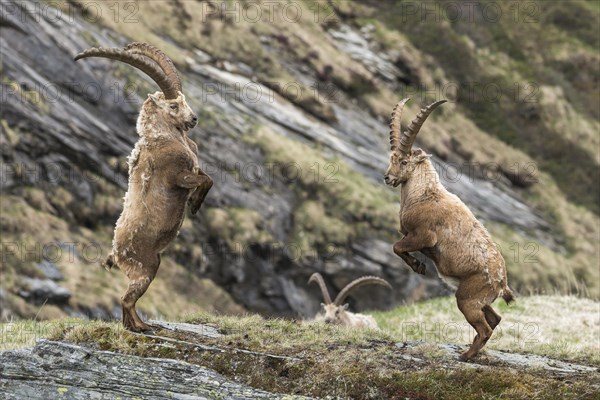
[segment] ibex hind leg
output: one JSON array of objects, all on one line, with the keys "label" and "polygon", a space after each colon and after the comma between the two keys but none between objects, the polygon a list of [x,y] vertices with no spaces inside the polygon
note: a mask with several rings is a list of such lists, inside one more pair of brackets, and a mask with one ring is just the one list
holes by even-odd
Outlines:
[{"label": "ibex hind leg", "polygon": [[123,318],[123,325],[125,329],[137,332],[141,332],[152,331],[153,328],[143,322],[135,310],[135,305],[138,299],[145,293],[151,281],[148,277],[142,278],[130,281],[126,292],[121,299]]},{"label": "ibex hind leg", "polygon": [[127,262],[128,268],[126,273],[130,281],[127,289],[121,300],[123,319],[123,325],[125,329],[137,332],[146,332],[154,330],[151,326],[143,322],[136,311],[135,306],[140,297],[146,292],[150,284],[154,278],[160,264],[160,255],[156,255],[154,261],[139,265],[130,265]]},{"label": "ibex hind leg", "polygon": [[483,311],[474,301],[458,301],[459,308],[471,326],[476,330],[477,334],[474,339],[474,340],[469,349],[460,356],[461,361],[468,361],[477,355],[481,349],[487,342],[491,336],[493,331],[486,319]]},{"label": "ibex hind leg", "polygon": [[483,306],[483,310],[486,320],[492,329],[496,328],[500,322],[502,318],[501,317],[490,305]]},{"label": "ibex hind leg", "polygon": [[[456,292],[457,304],[459,309],[463,314],[470,325],[474,328],[477,333],[469,349],[460,356],[461,361],[467,361],[476,356],[492,335],[493,329],[487,319],[491,316],[494,322],[500,323],[495,318],[497,315],[491,310],[494,315],[487,310],[488,315],[486,318],[485,306],[489,307],[482,301],[485,299],[485,286],[480,286],[476,275],[475,276],[470,279],[461,282]],[[478,289],[483,287],[484,289]]]}]

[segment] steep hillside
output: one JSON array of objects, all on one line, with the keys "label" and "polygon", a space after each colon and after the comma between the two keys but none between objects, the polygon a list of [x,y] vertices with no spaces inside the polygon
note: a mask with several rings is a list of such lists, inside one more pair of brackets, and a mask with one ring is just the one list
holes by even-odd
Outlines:
[{"label": "steep hillside", "polygon": [[97,264],[108,253],[113,225],[119,215],[126,182],[126,158],[136,140],[135,117],[146,94],[155,90],[154,84],[133,69],[105,60],[71,61],[76,52],[91,46],[120,46],[133,40],[154,43],[173,58],[182,76],[184,91],[201,120],[190,136],[199,144],[203,166],[216,182],[198,216],[186,218],[179,237],[167,251],[157,279],[139,306],[148,314],[170,316],[205,309],[237,314],[245,309],[277,316],[312,315],[320,302],[316,288],[307,288],[306,279],[319,270],[336,289],[361,274],[377,274],[391,281],[395,292],[363,291],[350,301],[354,309],[382,308],[448,293],[430,265],[425,279],[413,273],[390,251],[397,234],[398,195],[380,182],[387,160],[387,119],[393,105],[406,94],[414,98],[405,114],[414,115],[422,104],[444,96],[452,100],[432,116],[418,143],[433,154],[443,182],[469,205],[490,230],[507,261],[510,284],[521,293],[558,292],[600,297],[598,180],[599,146],[598,31],[600,12],[593,2],[529,2],[535,9],[515,8],[515,3],[490,3],[502,17],[494,18],[477,8],[470,17],[455,18],[443,3],[432,2],[433,14],[404,2],[294,2],[281,4],[189,1],[103,2],[68,1],[55,10],[53,3],[27,1],[3,5],[0,22],[1,82],[0,151],[2,158],[0,225],[2,233],[1,318],[66,315],[119,316],[118,298],[125,284],[119,272],[106,273]]}]

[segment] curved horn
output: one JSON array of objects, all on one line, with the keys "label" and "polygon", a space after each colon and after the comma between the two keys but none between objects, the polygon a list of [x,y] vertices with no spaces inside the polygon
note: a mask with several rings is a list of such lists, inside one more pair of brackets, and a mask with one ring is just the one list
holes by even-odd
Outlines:
[{"label": "curved horn", "polygon": [[78,54],[73,60],[77,61],[80,59],[91,57],[100,57],[112,59],[126,63],[142,71],[155,81],[164,94],[166,99],[174,99],[178,97],[178,93],[176,87],[169,79],[157,63],[143,55],[137,54],[132,54],[120,48],[90,48]]},{"label": "curved horn", "polygon": [[399,149],[401,144],[400,140],[401,118],[402,113],[405,103],[411,98],[405,98],[396,105],[393,110],[391,114],[389,128],[390,126],[390,143],[392,151]]},{"label": "curved horn", "polygon": [[330,295],[323,278],[320,273],[313,273],[310,278],[309,277],[308,283],[316,282],[319,286],[321,290],[323,297],[324,300],[326,304],[331,304],[332,302]]},{"label": "curved horn", "polygon": [[147,43],[139,42],[134,42],[127,45],[124,49],[133,54],[140,54],[150,58],[160,65],[167,77],[175,86],[178,91],[182,91],[182,87],[181,80],[173,62],[164,52],[154,46]]},{"label": "curved horn", "polygon": [[436,109],[440,105],[446,102],[448,100],[439,100],[420,110],[419,114],[413,120],[409,126],[406,131],[403,132],[400,138],[400,145],[399,149],[405,154],[409,154],[411,150],[412,146],[421,127],[432,111]]},{"label": "curved horn", "polygon": [[373,276],[366,276],[357,279],[351,282],[344,287],[337,296],[334,302],[334,304],[338,306],[342,304],[351,291],[360,287],[371,284],[376,284],[384,286],[392,289],[391,285],[385,280],[381,278]]}]

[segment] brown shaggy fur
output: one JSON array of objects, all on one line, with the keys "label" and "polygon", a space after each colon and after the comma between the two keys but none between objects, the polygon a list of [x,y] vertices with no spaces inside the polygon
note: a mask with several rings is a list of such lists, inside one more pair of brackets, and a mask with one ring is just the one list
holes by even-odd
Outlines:
[{"label": "brown shaggy fur", "polygon": [[199,169],[196,144],[187,137],[187,131],[196,125],[197,118],[185,101],[185,96],[180,92],[176,99],[166,100],[164,94],[160,91],[150,95],[143,105],[137,123],[137,131],[140,137],[129,158],[129,177],[128,190],[124,199],[124,208],[115,226],[112,252],[103,265],[109,269],[116,264],[129,279],[129,287],[121,300],[123,313],[123,324],[126,329],[137,331],[148,331],[152,328],[143,322],[137,314],[135,308],[136,302],[146,291],[156,274],[160,264],[160,254],[177,235],[183,221],[186,203],[190,205],[191,213],[197,213],[212,185],[212,179]]},{"label": "brown shaggy fur", "polygon": [[403,238],[394,244],[393,251],[400,257],[416,272],[423,274],[426,266],[408,253],[419,251],[435,262],[439,276],[445,281],[456,288],[456,296],[458,307],[477,334],[470,348],[460,356],[463,361],[475,357],[491,336],[494,328],[499,324],[501,318],[490,306],[500,295],[508,302],[513,301],[513,295],[507,284],[507,278],[504,260],[488,232],[461,200],[443,187],[428,155],[422,149],[414,149],[408,154],[395,150],[391,152],[390,163],[385,176],[386,184],[395,187],[401,184],[401,198],[400,221]]}]

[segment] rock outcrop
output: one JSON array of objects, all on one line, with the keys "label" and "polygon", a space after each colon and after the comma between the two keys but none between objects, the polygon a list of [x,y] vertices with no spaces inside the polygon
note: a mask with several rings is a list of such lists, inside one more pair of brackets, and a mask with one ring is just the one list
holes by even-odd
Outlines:
[{"label": "rock outcrop", "polygon": [[25,286],[21,289],[18,294],[32,303],[40,305],[45,303],[52,304],[66,304],[71,296],[71,293],[66,289],[56,284],[53,280],[47,279],[43,280],[39,279],[24,278],[24,282]]},{"label": "rock outcrop", "polygon": [[167,398],[178,399],[266,399],[300,399],[305,397],[273,394],[236,383],[207,368],[172,359],[146,358],[99,350],[66,343],[47,341],[41,341],[33,348],[10,351],[0,354],[0,394],[6,400],[29,399],[45,400],[57,398],[74,399],[82,399],[98,398],[102,399],[117,398],[131,399],[137,398],[162,400]]}]

